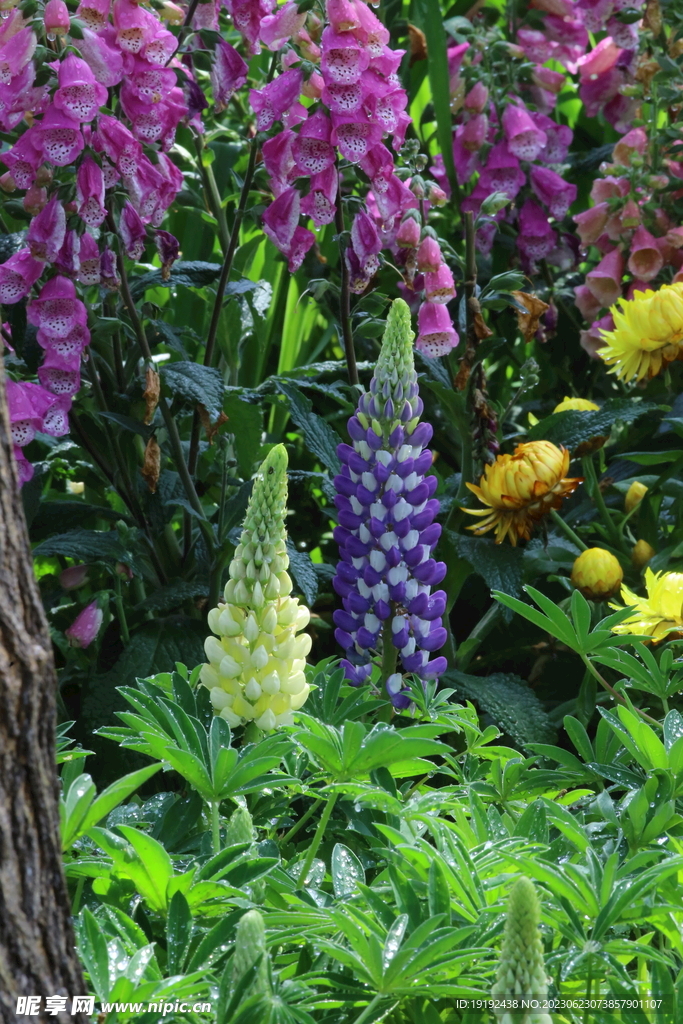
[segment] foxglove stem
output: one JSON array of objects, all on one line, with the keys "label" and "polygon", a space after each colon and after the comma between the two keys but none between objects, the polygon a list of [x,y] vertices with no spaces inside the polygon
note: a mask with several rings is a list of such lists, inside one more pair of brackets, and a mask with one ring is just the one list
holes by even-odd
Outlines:
[{"label": "foxglove stem", "polygon": [[220,245],[223,253],[227,253],[230,243],[230,239],[225,211],[223,207],[211,164],[204,165],[203,154],[206,147],[202,137],[196,135],[195,143],[200,173],[203,180],[208,205],[216,220]]},{"label": "foxglove stem", "polygon": [[335,224],[339,241],[341,283],[340,284],[340,322],[350,384],[357,385],[359,381],[353,338],[351,318],[350,299],[351,294],[349,272],[345,257],[342,237],[345,229],[341,190],[341,182],[338,176],[339,181],[335,219]]}]

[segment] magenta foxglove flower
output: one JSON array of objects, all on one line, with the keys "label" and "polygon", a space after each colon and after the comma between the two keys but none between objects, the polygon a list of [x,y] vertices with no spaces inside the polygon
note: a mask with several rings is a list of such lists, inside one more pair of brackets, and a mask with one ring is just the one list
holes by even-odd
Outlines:
[{"label": "magenta foxglove flower", "polygon": [[285,251],[287,257],[289,273],[295,273],[301,266],[306,254],[312,247],[315,243],[315,236],[310,230],[297,226],[295,229],[291,242]]},{"label": "magenta foxglove flower", "polygon": [[301,212],[312,219],[316,226],[332,223],[335,219],[338,188],[338,176],[336,168],[332,166],[311,178],[309,193],[301,202]]},{"label": "magenta foxglove flower", "polygon": [[409,213],[405,215],[400,224],[396,234],[396,242],[399,247],[411,249],[417,248],[420,242],[420,237],[421,231],[419,221]]},{"label": "magenta foxglove flower", "polygon": [[415,347],[429,358],[435,358],[445,355],[459,344],[459,337],[453,326],[450,315],[445,305],[439,302],[425,301],[420,307],[418,314],[418,336]]},{"label": "magenta foxglove flower", "polygon": [[268,174],[273,194],[277,196],[288,187],[290,183],[298,174],[292,150],[296,134],[293,130],[285,129],[265,141],[262,147],[262,154],[264,165]]},{"label": "magenta foxglove flower", "polygon": [[60,167],[66,167],[73,163],[83,150],[84,146],[84,140],[79,123],[67,116],[54,105],[48,108],[41,122],[35,124],[37,142],[42,148],[42,154],[44,159]]},{"label": "magenta foxglove flower", "polygon": [[27,241],[33,257],[50,263],[55,260],[67,233],[67,213],[55,195],[49,202],[31,222],[27,235]]},{"label": "magenta foxglove flower", "polygon": [[36,125],[27,130],[8,151],[1,153],[0,159],[10,170],[11,175],[17,187],[21,189],[29,188],[35,180],[37,171],[43,161],[42,148]]},{"label": "magenta foxglove flower", "polygon": [[510,199],[514,199],[526,181],[526,177],[520,166],[519,159],[510,149],[506,142],[502,141],[493,146],[488,156],[486,166],[480,177],[477,188],[482,190],[487,195],[497,192],[504,192]]},{"label": "magenta foxglove flower", "polygon": [[96,599],[84,608],[65,632],[71,646],[75,647],[86,648],[96,639],[103,622],[103,611],[98,607]]},{"label": "magenta foxglove flower", "polygon": [[443,262],[442,253],[438,241],[430,235],[426,235],[420,244],[417,253],[417,266],[419,271],[423,273],[434,273],[438,271]]},{"label": "magenta foxglove flower", "polygon": [[602,202],[578,214],[573,217],[582,246],[594,244],[603,233],[610,214],[610,209],[608,203]]},{"label": "magenta foxglove flower", "polygon": [[30,443],[41,426],[42,419],[35,408],[28,391],[21,383],[13,382],[9,377],[6,381],[6,390],[9,409],[12,439],[14,444],[19,447],[23,447]]},{"label": "magenta foxglove flower", "polygon": [[77,564],[79,565],[69,566],[61,572],[58,578],[60,586],[67,591],[77,589],[85,584],[88,580],[88,564]]},{"label": "magenta foxglove flower", "polygon": [[119,288],[121,283],[118,273],[116,255],[109,246],[105,246],[102,252],[100,263],[100,267],[101,283],[107,288],[111,290],[115,290]]},{"label": "magenta foxglove flower", "polygon": [[484,113],[474,115],[464,126],[460,139],[464,148],[470,151],[478,151],[487,139],[488,131],[488,118]]},{"label": "magenta foxglove flower", "polygon": [[248,66],[236,49],[222,39],[216,46],[211,75],[214,103],[219,111],[225,109],[235,91],[243,86],[247,80]]},{"label": "magenta foxglove flower", "polygon": [[[415,373],[409,310],[400,298],[391,306],[380,356],[368,392],[361,396],[356,414],[347,422],[352,445],[341,444],[337,450],[343,467],[334,480],[340,522],[333,532],[341,553],[333,585],[343,602],[343,609],[335,611],[336,639],[347,655],[342,663],[348,680],[358,686],[369,679],[372,653],[383,643],[391,643],[397,650],[403,673],[414,673],[423,680],[437,676],[446,669],[446,658],[428,659],[446,640],[446,630],[440,625],[447,595],[441,591],[431,594],[431,587],[442,580],[447,567],[431,558],[442,529],[434,521],[440,505],[433,497],[437,481],[429,472],[433,457],[426,447],[433,433],[430,424],[418,422],[423,409]],[[398,671],[385,680],[392,702],[401,708],[410,702],[402,691],[403,675]]]},{"label": "magenta foxglove flower", "polygon": [[537,127],[529,112],[523,104],[509,103],[505,108],[502,118],[502,124],[510,153],[520,159],[531,161],[535,159],[547,144],[547,137],[544,131]]},{"label": "magenta foxglove flower", "polygon": [[298,224],[301,208],[300,194],[297,189],[290,187],[281,193],[265,211],[263,215],[263,223],[264,231],[277,247],[283,252],[287,250],[291,243]]},{"label": "magenta foxglove flower", "polygon": [[481,163],[479,152],[475,149],[468,148],[464,145],[465,125],[457,125],[453,138],[453,156],[456,172],[457,179],[459,184],[465,184],[480,167]]},{"label": "magenta foxglove flower", "polygon": [[520,250],[532,261],[543,259],[551,252],[557,240],[557,236],[548,223],[547,216],[539,205],[531,199],[527,199],[520,210],[519,217],[519,232],[517,243]]},{"label": "magenta foxglove flower", "polygon": [[319,111],[309,117],[293,140],[292,154],[300,174],[307,176],[320,173],[331,167],[335,161],[335,153],[330,141],[332,127],[329,119],[323,112]]},{"label": "magenta foxglove flower", "polygon": [[49,40],[53,40],[58,36],[62,36],[68,33],[70,26],[70,18],[67,6],[64,0],[48,0],[44,9],[44,21],[46,33]]},{"label": "magenta foxglove flower", "polygon": [[250,55],[260,53],[259,37],[261,22],[264,17],[270,14],[274,6],[273,0],[228,0],[226,6],[232,18],[234,26],[244,37]]},{"label": "magenta foxglove flower", "polygon": [[645,282],[651,281],[661,270],[664,264],[664,258],[658,246],[658,241],[642,224],[636,230],[631,241],[630,254],[627,265],[629,271],[636,278]]},{"label": "magenta foxglove flower", "polygon": [[289,69],[259,90],[250,90],[250,103],[257,116],[257,130],[266,131],[277,121],[281,120],[285,112],[297,101],[301,91],[303,76],[301,70]]},{"label": "magenta foxglove flower", "polygon": [[362,208],[354,218],[351,230],[352,247],[359,261],[362,273],[370,279],[379,269],[380,264],[377,254],[382,250],[382,243],[374,221]]},{"label": "magenta foxglove flower", "polygon": [[75,286],[72,281],[62,276],[57,276],[52,278],[43,286],[37,299],[33,299],[29,304],[27,310],[28,321],[36,326],[49,338],[65,338],[77,325],[85,325],[87,318],[85,307],[76,296]]},{"label": "magenta foxglove flower", "polygon": [[58,110],[77,121],[88,122],[93,119],[102,105],[107,101],[107,89],[97,81],[88,63],[74,54],[70,54],[60,62],[58,75],[59,87],[54,95],[54,103]]},{"label": "magenta foxglove flower", "polygon": [[52,351],[63,360],[69,360],[81,355],[90,342],[90,333],[85,323],[77,323],[69,333],[61,337],[48,334],[40,328],[37,333],[37,341],[44,349]]},{"label": "magenta foxglove flower", "polygon": [[76,198],[78,214],[89,227],[95,228],[100,226],[105,219],[106,213],[104,202],[105,193],[104,176],[101,168],[91,156],[86,156],[78,168],[76,178]]},{"label": "magenta foxglove flower", "polygon": [[633,129],[625,135],[615,144],[612,155],[612,161],[625,167],[629,167],[634,154],[642,156],[646,153],[648,145],[648,138],[646,133],[641,126]]},{"label": "magenta foxglove flower", "polygon": [[98,243],[90,234],[86,233],[81,236],[80,256],[80,267],[77,276],[77,280],[82,284],[86,286],[97,285],[100,283],[100,252]]},{"label": "magenta foxglove flower", "polygon": [[575,303],[585,321],[589,323],[594,320],[602,307],[602,303],[595,297],[587,285],[581,285],[574,288],[575,299]]},{"label": "magenta foxglove flower", "polygon": [[549,168],[535,165],[531,167],[530,176],[531,185],[535,194],[548,209],[551,215],[558,220],[563,219],[569,208],[576,199],[577,191],[576,185],[565,182],[561,176]]},{"label": "magenta foxglove flower", "polygon": [[155,235],[155,243],[162,265],[162,278],[167,281],[170,276],[170,271],[173,264],[179,255],[180,248],[178,239],[170,233],[164,230],[157,229]]},{"label": "magenta foxglove flower", "polygon": [[97,125],[97,129],[93,139],[95,149],[104,153],[122,175],[133,175],[136,171],[142,156],[142,147],[129,130],[117,119],[108,115],[99,115]]},{"label": "magenta foxglove flower", "polygon": [[17,467],[18,480],[20,489],[27,482],[31,480],[34,474],[34,467],[28,460],[19,446],[14,446],[13,451],[15,460]]},{"label": "magenta foxglove flower", "polygon": [[277,8],[275,13],[269,14],[262,18],[260,25],[260,39],[268,48],[274,51],[279,50],[293,37],[297,35],[304,26],[307,16],[305,11],[300,11],[297,3],[293,0],[289,0],[285,4]]},{"label": "magenta foxglove flower", "polygon": [[22,383],[23,389],[27,392],[36,414],[40,419],[40,424],[38,428],[43,433],[58,437],[67,434],[69,430],[68,414],[72,404],[70,396],[57,396],[38,384],[27,381]]},{"label": "magenta foxglove flower", "polygon": [[4,85],[10,85],[14,77],[19,75],[25,68],[33,56],[37,43],[36,35],[30,27],[26,26],[21,28],[0,45],[0,82]]},{"label": "magenta foxglove flower", "polygon": [[146,240],[146,230],[143,222],[131,202],[127,200],[122,208],[119,224],[119,229],[124,248],[130,259],[139,260],[144,252]]},{"label": "magenta foxglove flower", "polygon": [[451,271],[447,264],[443,263],[436,272],[429,272],[425,274],[425,297],[428,303],[446,304],[452,300],[456,295],[453,276]]},{"label": "magenta foxglove flower", "polygon": [[622,254],[619,249],[615,248],[604,256],[598,265],[586,275],[586,284],[593,295],[600,303],[602,307],[607,308],[612,306],[622,294],[622,282],[624,270],[624,262]]},{"label": "magenta foxglove flower", "polygon": [[484,112],[488,104],[489,91],[485,84],[481,81],[474,84],[464,98],[464,105],[465,109],[472,113],[478,114]]},{"label": "magenta foxglove flower", "polygon": [[123,56],[121,50],[115,45],[112,37],[101,34],[88,28],[82,28],[83,37],[79,42],[79,50],[89,66],[97,82],[106,87],[110,88],[118,84],[123,78]]},{"label": "magenta foxglove flower", "polygon": [[536,158],[542,162],[549,164],[561,164],[566,160],[573,137],[572,129],[565,125],[559,124],[541,112],[532,112],[531,116],[537,127],[543,131],[546,136],[546,145]]},{"label": "magenta foxglove flower", "polygon": [[79,271],[80,265],[80,237],[76,230],[71,229],[66,231],[62,246],[54,261],[54,267],[58,273],[70,277],[75,277]]},{"label": "magenta foxglove flower", "polygon": [[607,314],[598,320],[594,321],[588,329],[580,332],[580,345],[588,354],[592,359],[599,360],[600,358],[599,352],[606,344],[602,331],[613,331],[615,327],[614,320],[611,314]]},{"label": "magenta foxglove flower", "polygon": [[19,301],[28,295],[33,285],[41,275],[44,269],[44,264],[33,257],[28,249],[22,249],[0,265],[0,301],[4,304],[12,304]]},{"label": "magenta foxglove flower", "polygon": [[72,356],[68,358],[64,358],[50,348],[37,372],[40,383],[49,391],[58,396],[73,396],[81,387],[80,373],[80,356]]}]

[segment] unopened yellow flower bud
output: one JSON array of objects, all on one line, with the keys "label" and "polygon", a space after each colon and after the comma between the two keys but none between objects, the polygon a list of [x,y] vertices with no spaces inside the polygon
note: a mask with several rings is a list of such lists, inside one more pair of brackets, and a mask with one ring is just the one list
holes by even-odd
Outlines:
[{"label": "unopened yellow flower bud", "polygon": [[627,513],[631,512],[639,503],[647,492],[648,490],[647,486],[636,480],[630,485],[625,498],[625,509]]},{"label": "unopened yellow flower bud", "polygon": [[645,540],[639,539],[632,550],[631,556],[631,560],[634,567],[639,570],[643,568],[652,558],[656,553],[655,549]]},{"label": "unopened yellow flower bud", "polygon": [[595,547],[586,550],[575,560],[571,576],[571,583],[586,597],[593,600],[602,600],[613,596],[620,588],[623,578],[623,571],[616,557],[605,549]]}]

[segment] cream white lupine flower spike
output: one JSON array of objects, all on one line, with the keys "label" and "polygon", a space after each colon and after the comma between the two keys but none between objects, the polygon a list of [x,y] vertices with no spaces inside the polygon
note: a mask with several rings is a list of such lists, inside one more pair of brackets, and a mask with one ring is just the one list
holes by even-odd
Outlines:
[{"label": "cream white lupine flower spike", "polygon": [[286,550],[287,453],[283,445],[276,445],[259,468],[247,511],[240,540],[229,568],[230,578],[225,587],[225,601],[209,612],[208,623],[213,633],[204,644],[209,664],[203,665],[200,680],[209,689],[214,710],[232,726],[253,722],[265,732],[292,723],[292,713],[302,707],[311,691],[304,674],[306,657],[312,645],[308,634],[296,635],[309,624],[310,611],[291,596],[292,582],[288,572],[289,560]]}]

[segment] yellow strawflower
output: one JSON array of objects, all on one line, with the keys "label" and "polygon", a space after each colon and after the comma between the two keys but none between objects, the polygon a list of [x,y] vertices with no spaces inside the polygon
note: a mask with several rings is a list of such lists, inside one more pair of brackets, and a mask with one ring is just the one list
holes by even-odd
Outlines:
[{"label": "yellow strawflower", "polygon": [[519,444],[513,454],[498,455],[494,464],[487,465],[478,485],[467,483],[468,487],[488,509],[463,509],[467,514],[484,517],[482,522],[467,528],[480,535],[495,528],[497,543],[501,543],[507,535],[514,547],[519,539],[529,539],[535,523],[541,519],[552,509],[561,507],[562,499],[574,491],[580,482],[581,478],[567,478],[570,460],[570,451],[544,440]]},{"label": "yellow strawflower", "polygon": [[643,568],[652,558],[656,553],[655,549],[645,540],[641,539],[632,547],[631,560],[634,567],[639,570]]},{"label": "yellow strawflower", "polygon": [[630,486],[626,494],[625,501],[625,510],[627,513],[631,512],[642,499],[648,490],[647,486],[636,480]]},{"label": "yellow strawflower", "polygon": [[260,467],[246,514],[242,535],[229,568],[230,578],[225,587],[225,601],[209,613],[208,624],[214,634],[205,641],[205,651],[210,663],[203,666],[200,680],[209,689],[214,710],[232,726],[254,721],[259,728],[266,731],[292,723],[292,714],[304,704],[310,691],[304,673],[306,657],[312,645],[308,634],[295,635],[308,625],[310,614],[308,609],[291,596],[292,582],[286,570],[289,564],[284,523],[287,495],[287,454],[283,445],[276,445]]},{"label": "yellow strawflower", "polygon": [[563,400],[553,409],[553,413],[555,413],[572,410],[581,411],[599,411],[599,406],[590,400],[565,396]]},{"label": "yellow strawflower", "polygon": [[657,375],[668,363],[683,358],[683,281],[669,285],[662,285],[658,291],[647,290],[635,292],[632,300],[621,299],[610,311],[614,319],[615,327],[614,331],[600,331],[606,345],[597,352],[621,380],[628,381],[635,377],[638,381]]},{"label": "yellow strawflower", "polygon": [[584,550],[575,561],[572,569],[571,582],[586,597],[593,600],[602,600],[612,596],[619,590],[623,579],[623,571],[616,557],[608,551],[598,547]]},{"label": "yellow strawflower", "polygon": [[[624,585],[621,590],[621,597],[625,606],[633,606],[633,615],[621,623],[612,627],[612,631],[618,634],[638,634],[651,636],[654,644],[681,634],[683,625],[683,573],[669,572],[655,573],[648,567],[645,571],[645,584],[648,598],[639,597]],[[618,605],[611,605],[616,609],[622,607]]]}]

